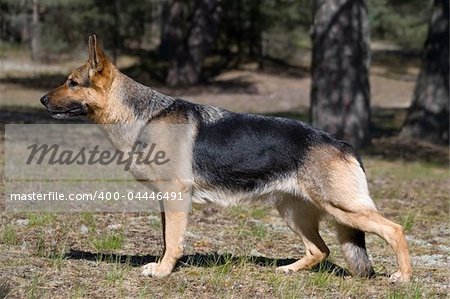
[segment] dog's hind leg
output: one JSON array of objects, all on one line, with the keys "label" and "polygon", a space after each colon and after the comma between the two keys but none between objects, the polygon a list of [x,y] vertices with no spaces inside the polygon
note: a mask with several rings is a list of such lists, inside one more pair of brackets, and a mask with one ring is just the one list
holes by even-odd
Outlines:
[{"label": "dog's hind leg", "polygon": [[278,267],[277,271],[286,273],[291,272],[296,272],[302,269],[308,269],[318,264],[327,258],[329,254],[329,250],[319,234],[318,228],[322,212],[312,204],[307,202],[303,198],[287,197],[289,198],[284,198],[277,202],[276,206],[280,214],[284,219],[289,227],[299,236],[304,244],[306,253],[304,257],[294,263],[287,265]]},{"label": "dog's hind leg", "polygon": [[365,277],[371,277],[375,274],[368,256],[365,244],[365,234],[364,232],[339,223],[337,223],[337,236],[350,271],[354,275]]},{"label": "dog's hind leg", "polygon": [[330,205],[326,207],[327,212],[336,218],[338,222],[354,229],[371,233],[374,233],[384,239],[392,248],[396,254],[399,270],[391,275],[391,281],[397,282],[404,282],[410,280],[412,269],[410,263],[410,259],[406,240],[401,226],[393,222],[388,220],[382,216],[377,211],[367,210],[359,210],[357,211],[350,209],[352,207],[339,207]]},{"label": "dog's hind leg", "polygon": [[[408,249],[403,229],[400,225],[388,220],[379,214],[375,205],[369,195],[365,175],[358,161],[352,157],[345,159],[336,159],[329,161],[326,166],[321,166],[327,170],[327,177],[321,180],[322,184],[317,183],[315,188],[309,188],[309,192],[312,199],[328,213],[335,217],[338,222],[342,225],[338,230],[340,241],[344,246],[352,244],[352,250],[356,250],[357,256],[353,256],[353,267],[356,264],[354,258],[358,257],[366,260],[366,254],[362,252],[364,248],[362,241],[362,235],[359,237],[351,236],[352,233],[367,232],[376,234],[385,240],[395,252],[399,269],[391,276],[391,280],[401,282],[410,280],[412,271]],[[363,259],[358,263],[366,263]],[[316,190],[322,190],[319,195]],[[343,227],[348,228],[342,231]],[[316,182],[321,181],[316,178]],[[315,193],[320,196],[314,196]]]}]

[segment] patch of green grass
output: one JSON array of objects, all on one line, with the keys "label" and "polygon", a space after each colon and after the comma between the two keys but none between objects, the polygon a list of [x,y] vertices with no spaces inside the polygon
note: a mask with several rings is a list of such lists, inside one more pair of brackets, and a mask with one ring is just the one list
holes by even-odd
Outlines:
[{"label": "patch of green grass", "polygon": [[124,279],[124,274],[125,270],[124,269],[119,263],[115,263],[106,273],[105,277],[105,281],[110,285],[118,284],[122,284]]},{"label": "patch of green grass", "polygon": [[149,289],[148,285],[144,285],[140,290],[138,296],[139,299],[149,298],[150,296],[148,292],[148,287]]},{"label": "patch of green grass", "polygon": [[308,280],[307,283],[309,286],[314,287],[322,288],[327,286],[330,284],[330,280],[332,279],[334,274],[328,272],[321,269],[319,269],[319,271],[311,275]]},{"label": "patch of green grass", "polygon": [[149,220],[151,228],[154,229],[159,229],[157,230],[161,229],[162,225],[161,220],[159,217],[154,216],[150,216]]},{"label": "patch of green grass", "polygon": [[410,232],[411,231],[415,221],[416,215],[414,212],[410,211],[407,215],[403,217],[403,221],[402,222],[403,227],[406,232]]},{"label": "patch of green grass", "polygon": [[248,235],[248,236],[260,239],[263,239],[267,234],[267,230],[265,225],[261,223],[254,223],[248,231],[247,229]]},{"label": "patch of green grass", "polygon": [[222,257],[216,256],[218,257],[214,256],[209,257],[206,261],[206,265],[209,267],[214,268],[218,268],[220,272],[225,273],[223,272],[228,273],[230,268],[228,268],[234,264],[233,258],[233,254],[226,253],[221,256]]},{"label": "patch of green grass", "polygon": [[247,220],[249,218],[257,219],[260,220],[264,218],[269,214],[271,207],[267,206],[254,206],[254,207],[246,205],[242,205],[238,206],[234,206],[226,210],[231,217],[238,219],[243,219]]},{"label": "patch of green grass", "polygon": [[279,298],[306,298],[307,296],[305,292],[304,293],[305,283],[304,278],[297,275],[282,275],[274,273],[270,273],[264,277],[265,282],[274,290],[274,297]]},{"label": "patch of green grass", "polygon": [[27,291],[27,298],[33,299],[38,298],[42,298],[42,295],[40,291],[39,293],[39,277],[36,275],[34,275],[31,280],[31,284],[28,286]]},{"label": "patch of green grass", "polygon": [[380,160],[376,159],[375,161],[371,161],[370,164],[373,164],[373,167],[368,167],[369,177],[391,177],[399,181],[408,181],[416,179],[427,180],[447,178],[449,177],[447,166],[444,167],[436,165],[435,163],[425,162],[420,162],[392,161]]},{"label": "patch of green grass", "polygon": [[401,288],[399,287],[389,291],[387,295],[387,298],[392,299],[418,299],[423,297],[422,294],[422,289],[420,285],[416,283]]},{"label": "patch of green grass", "polygon": [[36,226],[42,226],[53,223],[56,219],[56,215],[52,213],[30,213],[27,218],[29,220],[28,225],[29,226],[31,227]]},{"label": "patch of green grass", "polygon": [[[401,199],[408,195],[413,198],[419,200],[424,197],[429,197],[429,189],[421,187],[430,184],[438,186],[446,183],[449,178],[449,174],[448,169],[441,166],[437,166],[435,163],[423,162],[408,162],[401,160],[392,161],[369,157],[365,159],[367,172],[369,181],[378,181],[379,188],[374,188],[369,185],[372,197],[376,200],[383,198],[394,198]],[[445,193],[445,190],[441,189],[436,191],[441,195]],[[415,206],[409,202],[409,206]]]},{"label": "patch of green grass", "polygon": [[248,221],[242,221],[241,226],[238,231],[238,235],[239,237],[250,238],[262,239],[266,237],[267,235],[267,229],[265,225],[265,224],[258,222],[253,222],[249,223]]},{"label": "patch of green grass", "polygon": [[91,243],[95,250],[98,251],[108,251],[121,249],[123,245],[124,241],[124,235],[122,231],[118,231],[120,232],[111,232],[97,237],[93,239]]},{"label": "patch of green grass", "polygon": [[266,206],[262,206],[260,207],[256,207],[251,210],[251,214],[250,214],[252,218],[262,220],[260,219],[264,219],[269,213],[270,209],[271,208]]},{"label": "patch of green grass", "polygon": [[3,244],[11,246],[18,245],[19,243],[19,241],[16,230],[12,225],[7,225],[4,230],[2,236],[2,240]]},{"label": "patch of green grass", "polygon": [[80,215],[80,217],[86,226],[92,228],[96,228],[96,220],[93,213],[91,212],[82,212]]},{"label": "patch of green grass", "polygon": [[350,279],[342,279],[344,278],[339,279],[339,291],[342,295],[342,296],[347,298],[351,298],[356,294],[364,293],[363,286],[364,288],[364,283],[367,283],[367,279],[363,278],[353,277]]},{"label": "patch of green grass", "polygon": [[187,281],[183,280],[179,280],[176,286],[175,292],[181,296],[183,296],[186,292],[190,286],[190,285]]},{"label": "patch of green grass", "polygon": [[82,285],[76,285],[73,290],[71,294],[70,293],[70,298],[73,299],[86,298],[87,289],[86,286]]},{"label": "patch of green grass", "polygon": [[210,271],[208,277],[207,275],[207,280],[208,284],[215,286],[219,286],[224,284],[231,276],[231,272],[234,266],[235,266],[234,263],[225,263],[227,264],[220,265],[212,268],[212,271]]},{"label": "patch of green grass", "polygon": [[45,236],[43,232],[42,231],[38,231],[36,234],[36,255],[40,257],[47,257],[48,255],[46,248]]},{"label": "patch of green grass", "polygon": [[58,252],[54,254],[53,253],[50,257],[52,261],[53,267],[57,268],[59,272],[60,271],[61,271],[63,263],[66,258],[65,253],[65,249],[64,251],[63,249]]},{"label": "patch of green grass", "polygon": [[234,206],[230,207],[227,211],[229,213],[231,217],[235,218],[240,219],[248,218],[249,212],[248,213],[249,208],[248,206],[244,206],[240,205],[238,206]]},{"label": "patch of green grass", "polygon": [[211,257],[206,261],[207,267],[201,270],[201,272],[205,272],[201,275],[205,281],[208,285],[212,285],[216,287],[220,287],[228,283],[228,280],[235,275],[236,275],[236,271],[233,271],[240,262],[242,266],[242,261],[236,259],[230,254],[225,254],[221,257]]}]

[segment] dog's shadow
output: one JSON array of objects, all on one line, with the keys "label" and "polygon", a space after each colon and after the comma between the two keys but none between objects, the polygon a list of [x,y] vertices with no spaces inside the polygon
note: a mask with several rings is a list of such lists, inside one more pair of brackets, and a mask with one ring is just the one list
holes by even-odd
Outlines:
[{"label": "dog's shadow", "polygon": [[[222,266],[231,263],[235,264],[243,261],[263,267],[270,267],[287,265],[296,261],[296,259],[278,259],[261,256],[248,256],[242,257],[233,255],[228,253],[220,254],[216,252],[210,253],[197,253],[183,256],[177,263],[175,271],[180,268],[193,266],[196,267],[211,267]],[[158,261],[159,257],[152,255],[145,255],[141,256],[135,255],[105,254],[72,249],[64,255],[66,259],[81,260],[99,261],[115,263],[125,263],[135,267],[143,266],[145,264]],[[329,261],[324,261],[310,270],[314,272],[323,272],[330,273],[337,276],[343,277],[352,275],[347,270]]]}]

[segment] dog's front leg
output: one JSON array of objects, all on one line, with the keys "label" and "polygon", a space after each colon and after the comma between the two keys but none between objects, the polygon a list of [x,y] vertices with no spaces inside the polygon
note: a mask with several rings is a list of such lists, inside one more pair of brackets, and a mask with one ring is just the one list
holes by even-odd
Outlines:
[{"label": "dog's front leg", "polygon": [[157,263],[152,263],[146,264],[143,268],[142,275],[146,276],[163,277],[169,275],[172,271],[176,263],[183,253],[184,237],[187,225],[188,214],[187,211],[167,211],[162,214],[164,241],[164,253],[162,259]]}]

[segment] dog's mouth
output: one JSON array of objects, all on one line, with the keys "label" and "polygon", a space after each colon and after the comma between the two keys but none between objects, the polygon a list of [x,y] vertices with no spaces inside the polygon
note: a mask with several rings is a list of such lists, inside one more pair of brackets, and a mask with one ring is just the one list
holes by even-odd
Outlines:
[{"label": "dog's mouth", "polygon": [[86,115],[87,113],[87,109],[85,105],[79,104],[77,106],[69,108],[65,110],[60,111],[52,110],[48,110],[51,112],[51,116],[56,119],[65,119],[73,116]]}]

